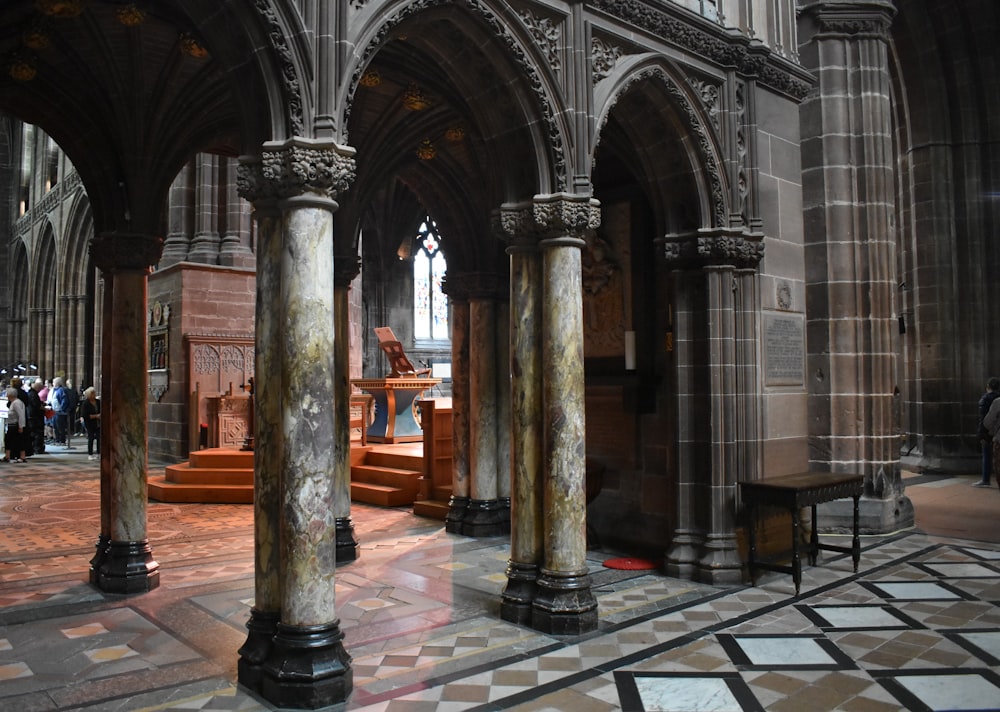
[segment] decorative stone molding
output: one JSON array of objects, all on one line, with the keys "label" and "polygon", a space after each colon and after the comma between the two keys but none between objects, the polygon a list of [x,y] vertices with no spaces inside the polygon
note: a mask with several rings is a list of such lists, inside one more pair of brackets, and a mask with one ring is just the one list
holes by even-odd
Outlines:
[{"label": "decorative stone molding", "polygon": [[237,182],[239,195],[252,202],[271,200],[294,197],[309,192],[319,193],[332,199],[349,188],[355,177],[355,150],[329,142],[299,138],[294,138],[284,142],[265,144],[259,161],[244,158],[239,165]]},{"label": "decorative stone molding", "polygon": [[874,38],[889,42],[891,38],[890,29],[896,10],[891,3],[873,0],[868,2],[844,3],[817,3],[802,8],[801,12],[805,15],[813,17],[817,25],[816,37],[829,37],[833,36],[861,38]]},{"label": "decorative stone molding", "polygon": [[694,269],[709,266],[730,266],[738,268],[756,268],[763,257],[764,251],[763,234],[717,230],[706,230],[686,235],[668,235],[663,238],[664,256],[669,264],[681,269]]},{"label": "decorative stone molding", "polygon": [[549,237],[568,234],[579,238],[587,230],[596,230],[601,224],[600,202],[588,195],[583,196],[561,193],[551,195],[537,196],[533,201],[533,220]]},{"label": "decorative stone molding", "polygon": [[272,48],[281,68],[282,85],[289,126],[293,135],[300,135],[304,133],[304,123],[300,84],[292,52],[286,39],[284,29],[268,0],[256,0],[255,4],[258,12],[267,24],[268,28],[267,35],[270,39]]},{"label": "decorative stone molding", "polygon": [[674,15],[668,3],[658,3],[656,7],[642,0],[591,0],[590,6],[620,20],[645,30],[693,54],[705,57],[723,67],[735,67],[738,72],[747,76],[756,76],[760,82],[778,91],[800,100],[804,98],[811,88],[811,83],[793,73],[792,67],[787,61],[745,36],[732,34],[723,29],[708,25],[698,27],[689,20]]},{"label": "decorative stone molding", "polygon": [[595,36],[591,42],[592,82],[596,84],[611,74],[618,61],[625,53],[622,48]]},{"label": "decorative stone molding", "polygon": [[562,32],[561,25],[546,17],[539,17],[528,11],[522,11],[519,16],[542,51],[553,70],[558,73],[561,69],[560,47],[562,43]]},{"label": "decorative stone molding", "polygon": [[360,273],[361,269],[361,258],[356,255],[334,255],[334,283],[335,287],[348,287]]},{"label": "decorative stone molding", "polygon": [[715,130],[718,131],[720,127],[719,117],[720,107],[720,99],[721,93],[719,84],[700,79],[696,77],[690,76],[686,78],[688,83],[700,99],[705,113],[710,119]]},{"label": "decorative stone molding", "polygon": [[[547,129],[555,186],[559,190],[565,190],[568,185],[566,151],[563,136],[552,104],[545,91],[543,82],[537,67],[529,61],[527,53],[507,27],[486,3],[481,0],[465,0],[468,9],[481,16],[490,31],[506,48],[524,76],[536,99],[536,104]],[[363,74],[374,56],[393,35],[395,28],[411,16],[431,8],[453,4],[448,0],[415,0],[387,17],[364,49],[355,67],[351,80],[347,103],[344,110],[343,127],[348,127],[354,97]]]},{"label": "decorative stone molding", "polygon": [[706,178],[712,187],[713,227],[727,226],[727,200],[721,172],[710,135],[696,110],[687,95],[660,66],[652,66],[643,69],[630,76],[618,89],[610,101],[597,133],[598,141],[603,134],[605,125],[613,107],[638,83],[646,81],[656,81],[665,87],[687,128],[696,140],[694,144],[697,148],[705,170]]},{"label": "decorative stone molding", "polygon": [[106,233],[93,237],[89,246],[89,253],[95,265],[103,272],[132,271],[150,271],[161,257],[163,246],[163,238],[149,235],[118,233]]}]

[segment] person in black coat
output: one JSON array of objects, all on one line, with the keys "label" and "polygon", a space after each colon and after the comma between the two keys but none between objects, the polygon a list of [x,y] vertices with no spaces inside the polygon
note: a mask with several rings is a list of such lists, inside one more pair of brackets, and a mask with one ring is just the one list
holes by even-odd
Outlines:
[{"label": "person in black coat", "polygon": [[27,421],[31,448],[34,454],[43,454],[45,450],[45,404],[39,395],[44,383],[39,377],[33,383],[30,389],[26,392],[27,398]]},{"label": "person in black coat", "polygon": [[[24,406],[26,415],[30,412],[30,397],[27,392],[23,387],[23,380],[16,376],[11,379],[11,387],[16,388],[18,400],[20,400]],[[29,431],[30,425],[26,424],[25,430],[22,434],[22,440],[24,451],[26,457],[30,456],[34,454],[32,440],[29,435]]]}]

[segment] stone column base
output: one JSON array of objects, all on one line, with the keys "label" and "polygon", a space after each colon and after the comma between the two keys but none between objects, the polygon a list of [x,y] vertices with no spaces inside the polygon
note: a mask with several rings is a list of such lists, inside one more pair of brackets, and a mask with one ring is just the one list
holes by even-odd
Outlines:
[{"label": "stone column base", "polygon": [[106,592],[127,594],[148,592],[159,586],[159,564],[153,559],[148,540],[133,542],[109,542],[104,558],[97,573],[97,587]]},{"label": "stone column base", "polygon": [[743,582],[743,563],[740,557],[735,536],[726,535],[708,535],[705,540],[703,557],[698,562],[697,580],[701,582],[716,585],[735,585]]},{"label": "stone column base", "polygon": [[449,511],[446,517],[445,523],[446,532],[456,534],[463,534],[463,526],[469,503],[469,498],[452,496],[449,505]]},{"label": "stone column base", "polygon": [[240,656],[238,663],[238,682],[252,691],[259,692],[262,675],[262,667],[271,652],[273,638],[276,632],[280,616],[279,612],[262,611],[252,608],[250,618],[246,625],[249,631],[247,639],[238,652]]},{"label": "stone column base", "polygon": [[532,604],[536,596],[537,588],[538,566],[533,564],[518,563],[510,560],[507,569],[508,582],[502,594],[501,607],[501,619],[510,622],[520,625],[530,625],[532,618]]},{"label": "stone column base", "polygon": [[665,571],[668,576],[686,580],[693,580],[699,558],[699,553],[703,540],[703,534],[687,530],[677,530],[675,532],[672,545],[665,558]]},{"label": "stone column base", "polygon": [[499,507],[499,519],[503,529],[502,534],[508,536],[511,532],[511,497],[503,497],[498,499]]},{"label": "stone column base", "polygon": [[590,587],[591,582],[589,574],[564,574],[543,570],[537,581],[537,592],[532,605],[532,618],[531,627],[542,632],[555,635],[577,635],[596,630],[598,625],[597,604]]},{"label": "stone column base", "polygon": [[105,534],[100,534],[95,546],[95,553],[90,561],[89,582],[93,585],[97,586],[99,584],[100,570],[104,563],[107,557],[107,553],[110,542],[110,537]]},{"label": "stone column base", "polygon": [[350,657],[343,646],[343,636],[338,620],[326,625],[306,626],[292,626],[278,622],[268,658],[261,667],[259,695],[279,707],[314,709],[347,701],[353,689],[353,672],[350,667]]},{"label": "stone column base", "polygon": [[349,516],[345,518],[336,518],[335,522],[336,538],[336,563],[341,564],[354,561],[358,558],[359,550],[359,543],[354,535],[354,526]]},{"label": "stone column base", "polygon": [[485,537],[498,536],[504,534],[504,525],[501,519],[501,513],[499,501],[495,500],[470,500],[466,512],[461,533],[471,537]]}]

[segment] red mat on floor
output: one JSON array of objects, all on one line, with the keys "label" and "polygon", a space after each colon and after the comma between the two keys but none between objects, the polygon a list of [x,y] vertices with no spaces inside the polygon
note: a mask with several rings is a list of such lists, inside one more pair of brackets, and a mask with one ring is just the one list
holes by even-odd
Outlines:
[{"label": "red mat on floor", "polygon": [[657,568],[657,564],[651,561],[645,559],[628,557],[609,559],[602,563],[607,568],[625,570],[649,570]]}]

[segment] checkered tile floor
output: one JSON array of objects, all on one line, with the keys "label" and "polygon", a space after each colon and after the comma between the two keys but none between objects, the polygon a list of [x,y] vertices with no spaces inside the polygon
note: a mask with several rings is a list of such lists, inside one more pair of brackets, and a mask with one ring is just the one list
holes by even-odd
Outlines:
[{"label": "checkered tile floor", "polygon": [[[498,609],[509,548],[503,539],[474,539],[446,534],[439,522],[418,518],[403,510],[354,505],[352,516],[361,546],[360,558],[337,571],[337,605],[352,663],[355,691],[343,709],[400,712],[468,710],[623,710],[675,712],[798,710],[983,710],[1000,708],[1000,545],[936,537],[916,532],[865,538],[858,574],[847,557],[828,556],[805,570],[801,596],[796,597],[790,577],[775,573],[761,577],[758,587],[717,588],[665,577],[656,572],[607,570],[601,563],[614,554],[593,551],[588,555],[601,618],[598,631],[581,637],[552,637],[499,620]],[[99,523],[97,466],[80,453],[56,452],[23,465],[0,465],[0,708],[62,710],[273,710],[236,685],[236,662],[253,596],[252,507],[245,505],[150,505],[150,539],[161,568],[161,587],[146,595],[127,597],[104,595],[85,582]]]}]

